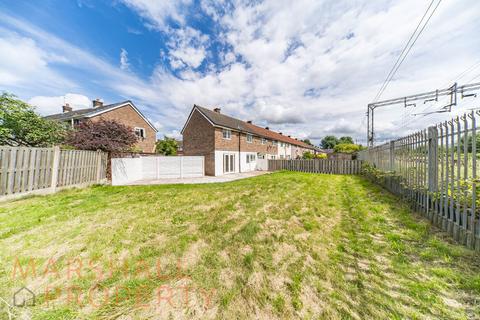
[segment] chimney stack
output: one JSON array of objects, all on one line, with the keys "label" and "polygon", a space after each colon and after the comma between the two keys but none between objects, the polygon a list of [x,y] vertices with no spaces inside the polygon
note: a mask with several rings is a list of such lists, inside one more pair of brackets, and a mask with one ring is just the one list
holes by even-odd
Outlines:
[{"label": "chimney stack", "polygon": [[93,108],[101,107],[103,106],[103,102],[98,98],[94,100],[93,101]]},{"label": "chimney stack", "polygon": [[267,127],[265,127],[266,130],[270,130],[269,129],[268,125]]},{"label": "chimney stack", "polygon": [[252,124],[252,120],[248,120],[247,123]]},{"label": "chimney stack", "polygon": [[289,138],[291,138],[291,135],[288,135]]},{"label": "chimney stack", "polygon": [[283,135],[283,133],[281,132],[278,133],[281,135]]},{"label": "chimney stack", "polygon": [[221,108],[217,108],[219,107],[215,108],[214,107],[213,111],[219,113],[221,113]]},{"label": "chimney stack", "polygon": [[62,107],[63,114],[64,113],[73,111],[72,107],[67,103],[63,106]]}]

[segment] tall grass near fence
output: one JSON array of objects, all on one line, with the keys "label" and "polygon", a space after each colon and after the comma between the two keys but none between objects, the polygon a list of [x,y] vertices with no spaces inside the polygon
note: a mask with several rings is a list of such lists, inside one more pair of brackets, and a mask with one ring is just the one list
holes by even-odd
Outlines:
[{"label": "tall grass near fence", "polygon": [[399,139],[360,152],[359,158],[364,161],[364,173],[371,179],[383,185],[392,192],[399,195],[420,211],[434,223],[450,234],[458,241],[470,247],[480,251],[480,188],[478,159],[479,137],[477,121],[480,115],[479,111],[473,111]]},{"label": "tall grass near fence", "polygon": [[19,197],[30,194],[39,194],[52,193],[61,188],[86,185],[94,183],[99,183],[106,179],[107,154],[99,151],[71,150],[62,150],[58,147],[50,148],[39,148],[17,147],[0,146],[0,201]]}]

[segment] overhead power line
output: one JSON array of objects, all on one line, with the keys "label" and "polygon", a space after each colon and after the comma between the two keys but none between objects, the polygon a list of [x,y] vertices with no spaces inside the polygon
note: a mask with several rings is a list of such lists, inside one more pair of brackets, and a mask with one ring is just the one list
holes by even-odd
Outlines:
[{"label": "overhead power line", "polygon": [[480,82],[478,83],[472,83],[459,86],[457,83],[450,87],[408,96],[380,101],[369,104],[367,110],[367,139],[369,143],[369,146],[373,146],[375,137],[374,128],[374,112],[376,109],[393,105],[400,104],[405,108],[412,106],[415,107],[417,101],[422,101],[426,102],[433,101],[438,101],[440,97],[449,96],[449,103],[434,113],[446,112],[450,112],[451,108],[457,105],[458,99],[463,99],[469,97],[474,97],[478,96],[474,92],[480,90]]},{"label": "overhead power line", "polygon": [[422,23],[436,0],[432,0],[430,4],[422,17],[407,43],[398,57],[397,60],[392,68],[386,78],[374,99],[374,102],[378,101],[383,93],[386,89],[398,70],[417,41],[419,37],[425,29],[430,20],[437,9],[442,0],[439,0],[437,4],[431,12],[425,23]]}]

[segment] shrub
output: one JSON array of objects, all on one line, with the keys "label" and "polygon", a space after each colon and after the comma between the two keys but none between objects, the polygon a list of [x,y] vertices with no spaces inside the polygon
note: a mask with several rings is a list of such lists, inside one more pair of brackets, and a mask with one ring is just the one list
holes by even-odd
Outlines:
[{"label": "shrub", "polygon": [[78,149],[87,150],[100,150],[110,152],[123,152],[130,151],[138,139],[137,137],[131,128],[124,125],[113,120],[106,120],[102,119],[95,122],[89,120],[81,122],[67,138],[66,143]]},{"label": "shrub", "polygon": [[359,145],[347,143],[342,143],[340,144],[339,144],[334,147],[334,151],[338,153],[354,153],[359,151],[363,148]]},{"label": "shrub", "polygon": [[314,154],[308,151],[304,153],[303,154],[303,159],[312,159],[314,158]]}]

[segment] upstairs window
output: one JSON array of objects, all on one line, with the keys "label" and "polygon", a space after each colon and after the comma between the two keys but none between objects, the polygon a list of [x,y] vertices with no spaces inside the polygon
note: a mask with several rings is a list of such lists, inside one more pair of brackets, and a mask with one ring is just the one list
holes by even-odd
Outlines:
[{"label": "upstairs window", "polygon": [[144,128],[141,128],[135,127],[134,131],[136,136],[143,139],[146,138],[146,133]]},{"label": "upstairs window", "polygon": [[272,145],[276,146],[277,144],[278,146],[278,141],[276,140],[272,140]]},{"label": "upstairs window", "polygon": [[263,145],[267,143],[267,139],[263,138],[261,140],[261,144]]},{"label": "upstairs window", "polygon": [[231,130],[227,129],[223,129],[222,133],[223,137],[223,139],[231,140]]},{"label": "upstairs window", "polygon": [[284,147],[284,143],[282,142],[280,142],[280,146],[283,147]]},{"label": "upstairs window", "polygon": [[253,135],[249,134],[246,135],[246,140],[248,143],[252,143],[253,141]]}]

